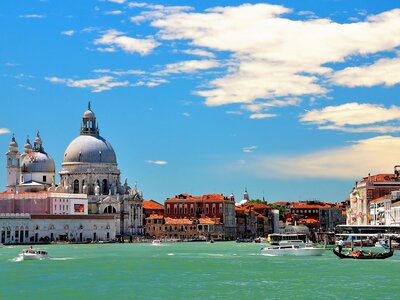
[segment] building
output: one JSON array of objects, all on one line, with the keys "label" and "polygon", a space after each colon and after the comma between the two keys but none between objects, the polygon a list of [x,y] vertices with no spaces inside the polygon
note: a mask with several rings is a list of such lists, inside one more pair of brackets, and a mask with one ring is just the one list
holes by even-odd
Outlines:
[{"label": "building", "polygon": [[[142,192],[137,190],[137,184],[132,190],[126,179],[123,185],[120,181],[120,174],[115,153],[110,143],[101,136],[94,112],[90,109],[90,101],[88,107],[83,116],[80,131],[80,135],[71,142],[65,151],[60,176],[60,185],[55,185],[55,164],[50,155],[45,152],[42,140],[38,131],[32,147],[28,136],[22,155],[19,151],[15,136],[13,135],[6,154],[7,162],[7,175],[6,192],[0,194],[0,213],[2,217],[0,226],[6,243],[31,242],[59,240],[81,241],[105,239],[112,239],[116,237],[138,235],[143,234],[143,201]],[[24,228],[23,239],[19,228]]]},{"label": "building", "polygon": [[115,233],[116,231],[114,217],[110,215],[59,215],[37,214],[9,214],[0,213],[0,242],[4,244],[37,243],[45,243],[55,241],[88,242],[88,241],[109,240],[116,238]]},{"label": "building", "polygon": [[369,211],[370,213],[369,202],[372,200],[389,194],[393,191],[400,189],[400,182],[397,174],[378,174],[374,175],[369,175],[359,182],[356,182],[350,195],[349,206],[347,209],[347,225],[365,225],[369,224]]},{"label": "building", "polygon": [[[116,154],[110,143],[100,135],[100,131],[97,122],[96,117],[90,106],[90,101],[87,110],[84,112],[81,124],[80,135],[69,144],[64,153],[61,172],[59,172],[60,178],[60,182],[59,189],[64,192],[78,194],[82,193],[88,196],[89,213],[94,214],[113,214],[116,220],[116,236],[133,235],[143,235],[143,206],[142,208],[143,197],[142,192],[138,191],[136,184],[133,189],[129,186],[127,180],[122,185],[120,179],[120,171],[118,167]],[[57,191],[56,186],[49,190]]]},{"label": "building", "polygon": [[[193,220],[208,219],[212,219],[215,225],[223,224],[223,228],[224,228],[221,239],[234,239],[236,235],[235,200],[233,194],[228,197],[221,194],[207,194],[200,196],[194,196],[187,194],[182,194],[169,198],[165,202],[165,209],[164,216],[174,219],[182,219],[184,218]],[[215,226],[214,228],[219,228],[219,226]],[[212,236],[213,233],[208,232]],[[217,234],[220,234],[219,229]]]}]

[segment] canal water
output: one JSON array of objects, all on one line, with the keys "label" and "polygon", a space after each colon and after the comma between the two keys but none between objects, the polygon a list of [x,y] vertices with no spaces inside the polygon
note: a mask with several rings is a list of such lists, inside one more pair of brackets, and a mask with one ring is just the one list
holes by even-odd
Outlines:
[{"label": "canal water", "polygon": [[49,251],[50,259],[41,261],[21,261],[17,256],[26,246],[11,246],[0,248],[0,299],[185,299],[399,299],[398,287],[400,283],[400,250],[391,258],[384,260],[341,260],[328,251],[321,256],[311,257],[271,257],[260,255],[261,244],[250,243],[217,242],[213,243],[167,243],[161,246],[153,246],[149,244],[98,244],[76,245],[44,245],[39,248]]}]

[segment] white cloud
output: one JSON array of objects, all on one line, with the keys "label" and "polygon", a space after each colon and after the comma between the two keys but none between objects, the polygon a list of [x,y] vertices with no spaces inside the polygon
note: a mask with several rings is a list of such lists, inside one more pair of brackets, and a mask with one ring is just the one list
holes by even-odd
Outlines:
[{"label": "white cloud", "polygon": [[7,128],[0,128],[0,135],[5,134],[11,133],[9,132],[11,131]]},{"label": "white cloud", "polygon": [[69,30],[61,32],[61,34],[65,35],[70,36],[74,35],[76,32],[77,31],[72,30]]},{"label": "white cloud", "polygon": [[160,29],[159,35],[162,39],[187,41],[191,46],[231,53],[235,64],[225,76],[212,80],[207,88],[197,92],[206,99],[206,104],[211,106],[235,103],[251,103],[259,99],[268,99],[279,97],[324,94],[328,92],[324,85],[324,80],[332,71],[326,64],[350,60],[360,55],[366,55],[391,50],[400,45],[400,8],[369,17],[364,21],[356,23],[337,23],[327,19],[303,20],[292,20],[282,15],[292,11],[284,6],[264,4],[244,4],[237,7],[220,7],[209,9],[203,13],[193,13],[183,12],[165,15],[150,23]]},{"label": "white cloud", "polygon": [[121,10],[114,10],[112,11],[107,11],[103,13],[106,15],[119,15],[123,13]]},{"label": "white cloud", "polygon": [[155,75],[167,75],[171,73],[192,73],[196,72],[200,70],[206,70],[212,68],[220,67],[220,63],[218,61],[212,60],[190,60],[188,61],[183,61],[166,65],[164,69],[155,73]]},{"label": "white cloud", "polygon": [[178,14],[179,13],[193,10],[193,8],[189,6],[170,6],[156,5],[140,2],[132,2],[127,6],[134,8],[148,9],[147,11],[143,11],[138,15],[133,17],[132,16],[130,20],[136,24],[138,24],[162,18],[168,15]]},{"label": "white cloud", "polygon": [[187,112],[185,112],[181,114],[185,117],[190,117],[191,115]]},{"label": "white cloud", "polygon": [[34,14],[30,14],[26,15],[20,15],[19,18],[29,18],[33,19],[31,18],[35,19],[35,18],[37,19],[46,18],[46,15]]},{"label": "white cloud", "polygon": [[6,62],[5,65],[7,67],[14,67],[20,65],[16,63]]},{"label": "white cloud", "polygon": [[142,39],[138,39],[126,36],[121,32],[111,29],[105,33],[102,37],[94,41],[94,44],[99,45],[107,45],[113,47],[111,48],[117,47],[121,48],[124,52],[132,53],[136,52],[142,55],[150,54],[149,53],[160,44],[152,38]]},{"label": "white cloud", "polygon": [[241,111],[227,111],[224,113],[228,114],[233,115],[241,115],[244,113]]},{"label": "white cloud", "polygon": [[287,98],[284,100],[280,100],[274,99],[267,101],[245,105],[243,105],[240,107],[251,112],[259,112],[272,107],[296,106],[300,104],[301,100],[298,98]]},{"label": "white cloud", "polygon": [[108,0],[108,2],[111,2],[121,4],[125,3],[126,0]]},{"label": "white cloud", "polygon": [[277,116],[277,114],[273,114],[259,113],[254,113],[256,114],[251,114],[249,118],[252,119],[259,119],[272,118]]},{"label": "white cloud", "polygon": [[121,86],[128,86],[130,82],[126,81],[116,81],[114,77],[110,76],[104,76],[99,78],[91,79],[75,80],[73,79],[53,77],[45,77],[45,81],[46,80],[52,83],[57,83],[64,84],[70,87],[79,88],[89,88],[93,92],[101,92],[106,90],[110,90],[113,88]]},{"label": "white cloud", "polygon": [[400,107],[392,106],[390,108],[386,108],[382,105],[376,104],[365,104],[352,102],[336,106],[329,106],[319,110],[319,109],[308,111],[300,116],[300,120],[307,123],[320,125],[318,129],[331,130],[338,130],[346,132],[379,132],[383,133],[399,131],[399,129],[395,126],[380,125],[376,126],[363,126],[367,125],[392,121],[396,121],[400,119]]},{"label": "white cloud", "polygon": [[213,53],[202,49],[187,49],[182,51],[183,53],[198,56],[212,58],[215,56]]},{"label": "white cloud", "polygon": [[375,174],[392,172],[393,166],[399,163],[398,149],[400,148],[400,137],[380,136],[373,138],[355,141],[349,146],[320,151],[302,155],[271,155],[254,157],[252,161],[248,161],[245,168],[240,168],[240,172],[246,171],[264,178],[331,178],[351,180],[355,180],[364,177],[367,173]]},{"label": "white cloud", "polygon": [[165,165],[169,163],[166,161],[159,160],[155,161],[151,160],[146,160],[145,162],[150,164],[161,165]]},{"label": "white cloud", "polygon": [[390,59],[392,58],[387,58],[381,59],[373,64],[367,66],[353,67],[349,67],[335,73],[332,77],[332,81],[336,84],[344,86],[351,87],[364,86],[369,87],[380,84],[383,84],[387,86],[392,86],[396,84],[400,83],[400,57]]},{"label": "white cloud", "polygon": [[256,148],[257,150],[257,146],[250,146],[248,147],[243,147],[242,150],[244,153],[250,153],[254,151]]},{"label": "white cloud", "polygon": [[145,72],[141,70],[134,70],[136,69],[128,70],[119,70],[101,69],[96,69],[92,71],[95,73],[107,73],[116,75],[120,76],[133,75],[140,75],[145,74]]},{"label": "white cloud", "polygon": [[26,85],[20,84],[17,85],[17,86],[24,89],[31,91],[35,91],[36,89],[32,87]]}]

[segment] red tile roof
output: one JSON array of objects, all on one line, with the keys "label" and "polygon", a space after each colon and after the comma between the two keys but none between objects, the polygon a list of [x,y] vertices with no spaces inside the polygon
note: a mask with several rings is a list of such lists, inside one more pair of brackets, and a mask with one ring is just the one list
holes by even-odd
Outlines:
[{"label": "red tile roof", "polygon": [[164,218],[163,215],[153,214],[151,215],[147,218],[146,217],[146,221],[148,218],[149,220],[158,219],[162,219]]},{"label": "red tile roof", "polygon": [[193,221],[185,218],[179,219],[175,219],[167,217],[165,219],[165,224],[168,225],[192,225],[193,223]]},{"label": "red tile roof", "polygon": [[377,175],[372,175],[368,177],[364,177],[362,181],[365,182],[370,182],[368,181],[374,182],[378,182],[393,181],[396,179],[396,175],[394,174],[375,174]]},{"label": "red tile roof", "polygon": [[153,200],[143,200],[143,209],[153,209],[164,210],[164,206],[161,204]]}]

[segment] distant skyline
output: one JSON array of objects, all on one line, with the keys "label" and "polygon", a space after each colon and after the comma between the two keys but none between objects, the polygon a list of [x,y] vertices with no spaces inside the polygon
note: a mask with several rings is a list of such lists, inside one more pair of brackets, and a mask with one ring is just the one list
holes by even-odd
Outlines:
[{"label": "distant skyline", "polygon": [[1,74],[0,147],[3,157],[0,161],[0,185],[5,191],[6,177],[6,150],[14,132],[21,152],[27,135],[33,140],[39,129],[46,152],[54,158],[58,173],[66,146],[78,135],[82,115],[90,100],[98,121],[101,135],[112,143],[123,179],[128,176],[131,187],[136,181],[145,198],[160,202],[179,193],[198,195],[209,193],[235,194],[236,201],[240,201],[246,187],[251,198],[265,198],[268,202],[314,200],[341,202],[348,196],[354,183],[371,173],[392,173],[394,165],[400,164],[400,87],[400,10],[398,1],[347,1],[343,0],[299,1],[162,1],[140,2],[120,0],[81,1],[77,6],[65,1],[43,0],[0,2],[0,66]]}]

